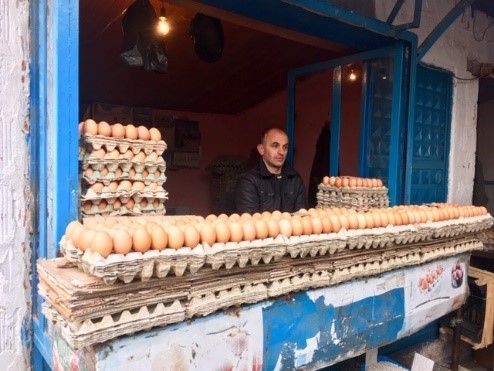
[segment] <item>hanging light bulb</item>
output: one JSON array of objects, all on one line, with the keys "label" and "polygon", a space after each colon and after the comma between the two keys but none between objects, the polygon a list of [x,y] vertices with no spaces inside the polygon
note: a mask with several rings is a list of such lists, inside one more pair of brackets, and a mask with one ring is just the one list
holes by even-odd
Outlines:
[{"label": "hanging light bulb", "polygon": [[167,21],[166,14],[166,9],[163,7],[161,7],[159,19],[158,17],[158,32],[162,35],[164,36],[169,32],[170,28],[170,27]]},{"label": "hanging light bulb", "polygon": [[349,75],[349,80],[351,81],[355,81],[357,78],[356,74],[354,73],[353,69],[352,69]]}]

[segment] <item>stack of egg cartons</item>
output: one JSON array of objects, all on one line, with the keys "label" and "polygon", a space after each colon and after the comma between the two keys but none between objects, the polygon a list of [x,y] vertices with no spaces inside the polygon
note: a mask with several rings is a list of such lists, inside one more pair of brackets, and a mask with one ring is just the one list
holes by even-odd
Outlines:
[{"label": "stack of egg cartons", "polygon": [[160,132],[155,128],[148,129],[144,126],[124,125],[117,123],[111,125],[104,121],[97,123],[91,118],[80,123],[79,128],[80,137],[79,146],[79,153],[81,192],[80,196],[81,216],[110,215],[124,215],[165,214],[166,210],[164,204],[168,197],[163,185],[166,180],[165,172],[166,164],[162,156],[167,144],[161,138]]}]

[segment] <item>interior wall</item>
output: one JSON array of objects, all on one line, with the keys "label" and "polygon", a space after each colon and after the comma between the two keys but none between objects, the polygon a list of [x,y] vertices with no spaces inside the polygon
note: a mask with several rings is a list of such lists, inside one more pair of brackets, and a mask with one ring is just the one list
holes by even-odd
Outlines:
[{"label": "interior wall", "polygon": [[494,126],[492,118],[494,117],[494,99],[481,103],[478,107],[478,114],[477,127],[478,133],[477,154],[481,162],[486,194],[488,198],[487,206],[489,213],[494,214],[494,159],[492,155],[492,148],[494,137]]},{"label": "interior wall", "polygon": [[[494,59],[494,27],[490,27],[494,19],[480,12],[470,12],[472,8],[468,7],[439,38],[423,58],[424,63],[444,69],[453,73],[456,77],[453,82],[453,99],[448,181],[448,202],[470,204],[472,200],[476,143],[478,80],[467,71],[467,58],[476,60],[481,63],[492,63]],[[417,34],[419,46],[454,6],[457,3],[450,0],[423,1],[422,7],[420,27],[409,30]],[[402,10],[396,19],[395,24],[401,24],[412,21],[414,2],[405,2]],[[377,2],[376,7],[376,14],[379,19],[385,19],[395,2]]]},{"label": "interior wall", "polygon": [[[205,168],[219,156],[242,156],[247,159],[258,155],[255,148],[264,129],[271,127],[285,128],[286,124],[286,116],[287,94],[286,89],[258,105],[236,116],[198,114],[182,112],[170,112],[173,116],[198,121],[201,134],[202,156],[199,169],[167,170],[167,181],[164,188],[170,193],[165,207],[181,209],[185,205],[191,214],[206,215],[212,211],[211,194],[211,186],[212,176]],[[300,173],[307,188],[318,136],[330,113],[332,72],[325,72],[305,79],[297,83],[295,147],[295,167]],[[358,156],[358,133],[361,85],[357,82],[344,84],[343,92],[346,103],[343,108],[342,141],[341,146],[342,150],[341,167],[349,175],[356,175]]]}]

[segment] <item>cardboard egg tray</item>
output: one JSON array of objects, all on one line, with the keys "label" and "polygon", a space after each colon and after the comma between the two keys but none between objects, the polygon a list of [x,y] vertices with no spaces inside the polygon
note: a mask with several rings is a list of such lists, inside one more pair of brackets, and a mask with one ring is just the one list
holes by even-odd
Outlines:
[{"label": "cardboard egg tray", "polygon": [[[199,272],[192,276],[184,276],[179,280],[154,280],[148,286],[161,288],[154,297],[151,290],[147,295],[156,302],[144,305],[135,299],[135,308],[122,310],[115,308],[113,313],[99,314],[95,305],[92,314],[85,311],[84,319],[70,319],[59,310],[62,304],[66,308],[77,309],[74,305],[85,296],[80,294],[73,298],[69,295],[60,295],[62,285],[49,296],[42,293],[46,299],[43,305],[43,312],[51,322],[55,324],[71,347],[76,349],[109,340],[113,338],[158,326],[163,326],[200,316],[208,315],[219,310],[257,302],[295,292],[334,285],[358,278],[364,278],[404,267],[426,263],[444,257],[465,255],[473,250],[481,248],[482,242],[472,237],[435,241],[396,248],[391,247],[373,252],[349,251],[315,260],[309,257],[299,260],[286,257],[271,266],[267,265],[248,268],[235,267],[230,274],[219,272],[217,276],[209,271]],[[55,281],[56,274],[39,268],[42,285],[50,285],[49,280]],[[105,293],[100,294],[98,299],[112,302],[112,295],[119,296],[118,292],[113,294],[110,286]],[[183,288],[181,299],[172,301],[167,296],[176,297],[178,288]],[[142,290],[142,284],[134,282],[136,292]],[[70,279],[70,285],[74,285],[74,280]],[[91,293],[98,292],[89,287]],[[66,277],[73,276],[68,271]],[[167,290],[160,290],[165,285]],[[131,304],[125,303],[126,309]]]},{"label": "cardboard egg tray", "polygon": [[132,167],[137,173],[142,173],[144,169],[153,174],[158,170],[162,173],[166,170],[166,163],[162,157],[158,157],[163,161],[157,162],[133,162],[126,159],[86,159],[80,162],[81,172],[83,172],[90,167],[94,172],[98,171],[99,172],[106,167],[109,172],[114,172],[119,168],[127,174]]},{"label": "cardboard egg tray", "polygon": [[326,186],[319,183],[318,188],[319,190],[316,196],[318,202],[316,207],[346,207],[358,209],[365,209],[387,207],[389,206],[389,201],[388,190],[386,187],[374,188],[367,188],[362,187],[358,188]]},{"label": "cardboard egg tray", "polygon": [[124,153],[130,148],[134,154],[144,151],[148,155],[155,151],[160,156],[167,148],[166,142],[163,139],[158,142],[139,140],[132,140],[124,138],[120,139],[98,135],[91,135],[83,134],[80,139],[80,147],[83,153],[90,153],[95,150],[104,149],[108,152],[118,149],[120,153]]},{"label": "cardboard egg tray", "polygon": [[117,188],[117,192],[111,192],[107,186],[104,186],[102,192],[96,192],[83,183],[82,187],[80,200],[81,202],[90,201],[94,201],[94,203],[98,203],[101,199],[105,199],[109,203],[113,203],[118,198],[124,203],[133,198],[136,203],[140,202],[143,198],[154,199],[161,199],[166,200],[168,197],[168,192],[160,185],[156,186],[156,190],[153,191],[151,186],[145,186],[144,190],[142,191],[132,188],[130,190],[120,189]]},{"label": "cardboard egg tray", "polygon": [[404,246],[408,244],[421,243],[472,234],[491,227],[494,219],[489,215],[481,217],[465,218],[440,222],[430,222],[408,226],[389,226],[385,228],[378,228],[346,231],[344,229],[337,233],[303,236],[293,236],[288,238],[283,236],[261,240],[222,243],[216,243],[212,246],[201,244],[195,248],[167,249],[142,253],[132,252],[126,255],[111,254],[106,259],[88,249],[81,255],[71,242],[63,238],[60,242],[60,250],[67,259],[74,262],[86,272],[110,283],[120,280],[127,283],[136,279],[147,280],[153,277],[165,277],[171,273],[177,276],[184,275],[187,270],[191,273],[195,273],[205,266],[217,270],[223,268],[228,270],[236,266],[243,268],[257,265],[261,263],[268,264],[278,261],[286,256],[296,259],[321,255],[333,255],[347,251],[389,248],[391,246]]},{"label": "cardboard egg tray", "polygon": [[[106,185],[113,181],[127,180],[136,181],[143,181],[147,186],[151,183],[157,183],[159,186],[165,183],[167,179],[165,173],[166,167],[166,163],[164,169],[153,172],[149,172],[147,176],[144,176],[142,171],[136,171],[134,175],[130,175],[129,170],[133,168],[131,165],[128,171],[122,171],[121,174],[117,176],[116,170],[110,171],[104,176],[100,170],[95,170],[91,176],[87,176],[83,171],[81,177],[83,182],[90,185],[96,182],[101,182]],[[157,171],[160,173],[157,177],[156,174]]]},{"label": "cardboard egg tray", "polygon": [[159,202],[158,206],[154,206],[152,202],[156,199],[149,199],[147,206],[142,208],[140,204],[136,203],[133,208],[129,208],[124,205],[117,208],[112,204],[108,203],[104,208],[100,207],[100,201],[97,201],[91,204],[91,207],[88,209],[85,208],[83,203],[81,203],[81,214],[83,217],[104,216],[126,216],[124,215],[139,216],[144,214],[153,215],[161,215],[166,213],[166,209],[164,205],[165,199],[159,199],[158,198]]}]

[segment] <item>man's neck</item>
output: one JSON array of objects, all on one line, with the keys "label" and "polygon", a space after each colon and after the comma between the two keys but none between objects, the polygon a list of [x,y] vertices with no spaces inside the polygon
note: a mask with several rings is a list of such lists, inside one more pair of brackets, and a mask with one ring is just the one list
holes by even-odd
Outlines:
[{"label": "man's neck", "polygon": [[270,166],[263,160],[263,161],[268,171],[272,174],[277,176],[281,176],[282,174],[282,168],[280,167],[276,167]]}]

